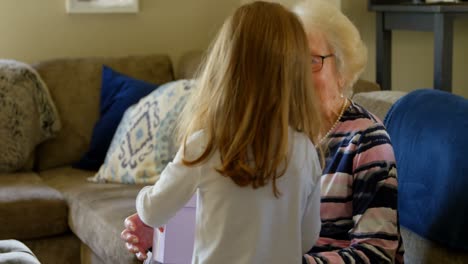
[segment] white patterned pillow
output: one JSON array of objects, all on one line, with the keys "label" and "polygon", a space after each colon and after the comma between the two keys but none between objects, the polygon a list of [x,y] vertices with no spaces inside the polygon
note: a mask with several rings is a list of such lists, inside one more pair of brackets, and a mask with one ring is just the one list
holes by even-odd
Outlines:
[{"label": "white patterned pillow", "polygon": [[176,121],[189,95],[194,84],[194,80],[180,80],[167,83],[161,86],[150,94],[142,99],[135,105],[131,106],[125,113],[117,129],[107,153],[105,160],[96,175],[88,180],[95,182],[108,182],[132,184],[140,183],[147,184],[152,184],[158,179],[161,172],[173,158],[178,150],[178,146],[175,141],[174,132]]}]

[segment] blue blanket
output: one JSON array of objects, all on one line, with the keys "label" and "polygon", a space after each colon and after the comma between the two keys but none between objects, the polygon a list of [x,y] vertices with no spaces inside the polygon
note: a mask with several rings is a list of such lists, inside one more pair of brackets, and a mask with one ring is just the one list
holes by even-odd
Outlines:
[{"label": "blue blanket", "polygon": [[390,135],[395,152],[397,162],[399,190],[398,202],[401,225],[426,238],[443,244],[454,249],[468,250],[468,100],[450,93],[434,90],[417,90],[403,97],[392,106],[387,115],[384,122]]}]

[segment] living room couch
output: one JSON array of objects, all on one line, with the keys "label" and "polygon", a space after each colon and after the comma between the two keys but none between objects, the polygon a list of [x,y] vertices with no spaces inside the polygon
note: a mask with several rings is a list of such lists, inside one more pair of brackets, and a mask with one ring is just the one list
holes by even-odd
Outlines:
[{"label": "living room couch", "polygon": [[[174,68],[168,55],[148,55],[113,58],[67,58],[44,61],[32,65],[46,84],[58,111],[62,127],[56,137],[43,143],[36,148],[28,165],[20,171],[12,173],[4,173],[0,175],[0,239],[18,239],[29,247],[43,264],[56,263],[140,263],[131,254],[127,253],[119,236],[125,217],[135,212],[134,198],[142,185],[108,184],[90,183],[87,178],[93,176],[96,172],[74,169],[70,166],[82,157],[89,145],[94,125],[99,116],[99,103],[101,80],[101,69],[104,64],[134,78],[157,84],[163,84],[175,79]],[[192,65],[181,63],[182,72]]]},{"label": "living room couch", "polygon": [[[44,61],[32,65],[47,85],[60,117],[62,128],[56,137],[43,143],[36,148],[28,165],[19,172],[0,174],[0,239],[16,239],[25,243],[43,264],[66,263],[72,264],[79,263],[141,263],[132,255],[126,251],[124,244],[120,239],[124,219],[135,212],[135,197],[143,185],[134,185],[90,182],[86,179],[93,176],[96,172],[74,169],[71,165],[78,160],[86,151],[90,142],[93,127],[99,116],[99,102],[101,69],[104,64],[131,77],[159,84],[182,78],[191,78],[199,60],[197,53],[190,53],[183,57],[178,68],[179,75],[174,75],[174,68],[168,56],[163,55],[134,56],[114,58],[67,58]],[[378,90],[378,86],[370,82],[359,80],[354,89],[356,100],[378,115],[382,120],[393,103],[406,94],[399,92],[369,92]],[[410,234],[404,243],[414,243]],[[407,250],[413,250],[412,246],[407,246]]]}]

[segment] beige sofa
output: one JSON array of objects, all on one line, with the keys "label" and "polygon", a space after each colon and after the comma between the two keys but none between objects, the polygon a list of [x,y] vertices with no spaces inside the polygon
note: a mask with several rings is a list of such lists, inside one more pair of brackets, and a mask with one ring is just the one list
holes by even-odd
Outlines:
[{"label": "beige sofa", "polygon": [[[47,85],[58,110],[62,124],[62,129],[56,138],[47,141],[37,147],[29,166],[21,172],[0,175],[0,239],[17,239],[25,243],[35,254],[43,264],[68,263],[139,263],[134,256],[128,253],[119,237],[125,217],[135,212],[134,200],[142,185],[98,184],[89,182],[85,179],[95,173],[71,168],[71,164],[79,159],[87,149],[94,124],[98,117],[101,68],[104,64],[133,77],[155,83],[163,83],[179,78],[191,77],[200,57],[195,52],[183,56],[179,69],[182,74],[176,77],[170,59],[165,55],[123,57],[119,58],[93,58],[59,59],[41,62],[33,65]],[[388,108],[405,93],[395,93],[377,92],[369,96],[365,93],[360,93],[355,99],[383,118]],[[413,241],[418,237],[409,235],[406,241],[413,244],[406,246],[410,254],[424,254],[435,247],[428,242]],[[359,81],[354,88],[355,93],[379,90],[377,85],[364,81]],[[433,246],[425,251],[419,252],[421,244]],[[448,254],[441,249],[441,253]]]},{"label": "beige sofa", "polygon": [[[25,243],[35,254],[43,264],[66,263],[139,263],[136,259],[126,251],[119,237],[125,217],[135,212],[134,202],[141,185],[100,184],[87,182],[86,178],[93,176],[93,172],[72,169],[71,164],[79,159],[87,150],[93,127],[98,118],[101,72],[102,65],[105,64],[118,71],[139,79],[161,84],[175,79],[174,68],[168,56],[164,55],[137,56],[114,58],[67,58],[40,62],[33,65],[47,85],[59,113],[62,127],[57,137],[47,141],[37,147],[28,166],[19,172],[0,175],[0,239],[17,239]],[[200,52],[190,52],[181,57],[178,78],[188,78],[192,76],[200,60]],[[379,89],[376,85],[370,82],[360,81],[357,90],[364,91]]]},{"label": "beige sofa", "polygon": [[[34,169],[26,168],[21,172],[0,175],[0,239],[17,239],[25,243],[35,254],[43,264],[62,263],[138,263],[134,257],[126,251],[119,237],[124,218],[134,212],[134,200],[138,191],[143,186],[136,186],[113,184],[97,184],[88,182],[85,178],[93,176],[94,172],[82,171],[71,168],[71,164],[79,159],[85,152],[89,144],[94,124],[98,118],[101,72],[102,65],[105,64],[118,71],[139,79],[159,84],[175,80],[173,66],[167,55],[153,55],[151,56],[136,56],[117,58],[93,58],[59,59],[41,62],[33,65],[47,85],[59,113],[62,127],[57,137],[47,141],[37,147],[32,161]],[[181,70],[185,71],[194,66],[182,64]]]}]

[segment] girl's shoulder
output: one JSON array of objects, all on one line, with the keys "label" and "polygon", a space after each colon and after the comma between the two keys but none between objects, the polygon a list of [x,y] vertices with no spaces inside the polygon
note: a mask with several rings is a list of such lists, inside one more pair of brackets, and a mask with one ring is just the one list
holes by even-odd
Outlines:
[{"label": "girl's shoulder", "polygon": [[291,153],[295,153],[292,155],[297,155],[306,157],[308,159],[318,160],[318,155],[317,150],[315,146],[311,140],[306,134],[296,130],[290,127],[289,130],[289,139],[290,143],[289,144],[292,149]]},{"label": "girl's shoulder", "polygon": [[183,148],[185,157],[189,159],[197,158],[203,153],[206,148],[208,141],[207,134],[203,131],[205,130],[199,130],[194,133],[187,138],[185,142],[181,142],[182,148]]},{"label": "girl's shoulder", "polygon": [[313,144],[310,138],[304,133],[300,131],[298,131],[291,127],[289,127],[289,139],[292,144],[297,145],[303,146],[310,147],[314,148]]}]

